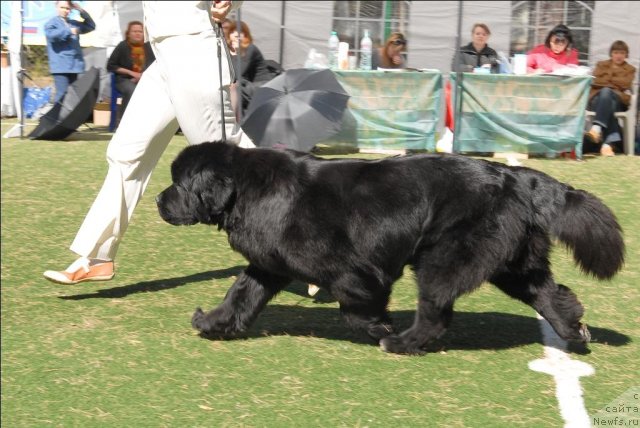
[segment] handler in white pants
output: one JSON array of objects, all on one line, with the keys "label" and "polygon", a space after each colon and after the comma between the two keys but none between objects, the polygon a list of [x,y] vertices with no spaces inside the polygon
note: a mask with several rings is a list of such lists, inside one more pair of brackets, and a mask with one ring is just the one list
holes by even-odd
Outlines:
[{"label": "handler in white pants", "polygon": [[57,283],[72,284],[84,281],[109,280],[114,276],[113,260],[136,206],[145,190],[152,172],[171,139],[180,128],[190,144],[222,140],[222,113],[226,127],[227,140],[245,147],[253,147],[251,140],[240,130],[231,107],[229,88],[230,82],[229,64],[222,48],[222,75],[224,106],[221,102],[217,39],[209,17],[218,22],[242,2],[221,1],[212,6],[212,2],[180,1],[165,2],[145,1],[143,5],[146,32],[157,59],[142,75],[118,128],[107,149],[109,168],[105,182],[70,248],[81,257],[63,271],[45,271],[44,277]]}]

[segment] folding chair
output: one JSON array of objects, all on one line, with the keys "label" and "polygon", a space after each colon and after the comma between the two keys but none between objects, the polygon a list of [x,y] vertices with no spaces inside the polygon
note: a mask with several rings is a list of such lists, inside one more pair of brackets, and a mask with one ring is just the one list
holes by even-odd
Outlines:
[{"label": "folding chair", "polygon": [[122,97],[121,93],[117,90],[115,82],[116,82],[116,77],[115,73],[111,73],[111,88],[110,111],[110,116],[109,131],[113,133],[118,123],[119,110],[119,106],[122,101]]},{"label": "folding chair", "polygon": [[[618,112],[614,114],[619,121],[623,129],[621,137],[622,137],[624,150],[625,154],[630,155],[634,155],[635,147],[635,131],[637,119],[636,117],[637,113],[638,81],[635,81],[632,85],[632,95],[629,107],[626,111]],[[587,111],[586,114],[589,118],[595,116],[595,112],[591,111]]]}]

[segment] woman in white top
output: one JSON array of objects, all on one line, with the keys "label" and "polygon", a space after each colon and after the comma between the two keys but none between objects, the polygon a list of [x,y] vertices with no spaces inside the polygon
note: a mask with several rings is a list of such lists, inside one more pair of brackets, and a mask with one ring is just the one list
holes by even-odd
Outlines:
[{"label": "woman in white top", "polygon": [[[146,70],[137,86],[119,126],[107,149],[109,168],[104,184],[70,247],[80,257],[64,271],[45,271],[45,279],[64,284],[73,284],[85,281],[110,280],[114,275],[114,258],[135,207],[143,194],[153,169],[176,131],[180,128],[190,144],[222,140],[223,113],[227,139],[244,147],[253,147],[251,140],[242,133],[231,108],[229,88],[231,78],[226,55],[222,55],[222,89],[220,85],[218,54],[218,39],[213,27],[223,20],[230,11],[240,6],[241,1],[143,1],[144,29],[157,60]],[[224,100],[221,106],[221,88]]]}]

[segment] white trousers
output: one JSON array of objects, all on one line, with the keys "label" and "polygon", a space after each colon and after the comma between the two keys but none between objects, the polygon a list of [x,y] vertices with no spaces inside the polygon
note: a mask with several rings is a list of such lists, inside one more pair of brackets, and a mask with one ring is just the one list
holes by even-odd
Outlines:
[{"label": "white trousers", "polygon": [[107,149],[108,173],[101,189],[69,249],[83,257],[113,260],[136,206],[144,192],[154,168],[179,126],[190,144],[222,140],[222,111],[225,119],[227,140],[245,147],[254,147],[250,139],[240,130],[231,107],[229,89],[230,79],[228,65],[222,50],[222,90],[224,101],[222,107],[216,37],[213,30],[197,34],[167,37],[151,44],[157,60],[143,73],[123,117]]}]

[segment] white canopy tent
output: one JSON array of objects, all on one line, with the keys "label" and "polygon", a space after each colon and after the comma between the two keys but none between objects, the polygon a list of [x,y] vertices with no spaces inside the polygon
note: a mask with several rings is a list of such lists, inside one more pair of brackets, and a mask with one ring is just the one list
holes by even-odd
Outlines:
[{"label": "white canopy tent", "polygon": [[[448,74],[456,46],[458,12],[462,6],[462,43],[467,44],[472,23],[485,22],[491,29],[490,46],[499,52],[509,54],[512,20],[512,2],[474,1],[449,1],[433,2],[411,1],[407,33],[408,43],[408,66],[415,68],[434,68]],[[333,27],[334,1],[262,1],[248,0],[242,5],[241,16],[251,29],[254,41],[266,58],[280,62],[285,69],[302,67],[310,50],[326,53],[328,37]],[[640,9],[634,1],[595,1],[589,43],[589,65],[594,66],[597,61],[608,58],[609,48],[612,42],[619,39],[626,41],[631,49],[629,60],[636,68],[640,68],[640,30],[637,24],[640,20]],[[117,43],[121,41],[128,22],[132,20],[143,20],[141,1],[86,1],[81,3],[97,23],[96,31],[80,37],[85,50],[86,66],[104,69],[108,56]],[[3,33],[5,12],[9,3],[25,4],[27,12],[31,15],[38,7],[41,15],[52,17],[55,11],[45,12],[47,7],[51,8],[55,2],[3,2]],[[44,44],[41,28],[34,27],[24,40],[24,44]],[[101,86],[101,99],[109,96],[109,75],[104,71]],[[14,44],[17,37],[15,33],[10,38]]]},{"label": "white canopy tent", "polygon": [[[242,9],[242,18],[250,27],[256,44],[267,58],[279,61],[281,56],[284,68],[302,67],[310,49],[314,48],[320,52],[326,53],[333,20],[333,1],[267,1],[244,1]],[[409,41],[408,66],[415,68],[434,68],[446,72],[450,71],[451,60],[456,46],[458,1],[447,1],[433,2],[413,1],[410,6],[409,27],[406,35]],[[596,62],[608,58],[610,44],[617,39],[625,40],[631,49],[629,62],[638,69],[640,63],[640,8],[635,1],[595,1],[591,31],[589,65],[594,66]],[[471,26],[476,22],[484,22],[491,28],[492,34],[489,43],[496,50],[509,54],[511,34],[511,2],[477,1],[463,1],[462,6],[463,13],[462,26],[462,38],[464,45],[470,41]]]}]

